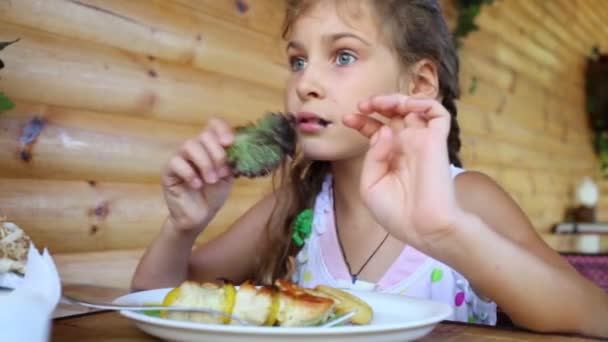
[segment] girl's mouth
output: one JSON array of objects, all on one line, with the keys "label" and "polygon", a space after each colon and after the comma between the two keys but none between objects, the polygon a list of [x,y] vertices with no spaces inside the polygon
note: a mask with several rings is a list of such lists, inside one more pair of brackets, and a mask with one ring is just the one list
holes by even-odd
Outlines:
[{"label": "girl's mouth", "polygon": [[296,126],[299,132],[307,134],[312,134],[317,133],[326,127],[331,124],[331,122],[313,113],[305,113],[303,112],[296,115]]}]

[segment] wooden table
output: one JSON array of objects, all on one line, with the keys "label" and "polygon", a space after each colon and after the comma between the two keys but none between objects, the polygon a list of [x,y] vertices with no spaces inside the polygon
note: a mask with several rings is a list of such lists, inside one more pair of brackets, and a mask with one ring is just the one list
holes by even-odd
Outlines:
[{"label": "wooden table", "polygon": [[[52,341],[158,341],[158,339],[145,334],[135,327],[134,323],[115,312],[98,312],[56,319],[53,323]],[[498,342],[517,341],[562,341],[566,342],[585,341],[592,341],[592,339],[569,335],[542,334],[510,329],[503,329],[470,324],[447,322],[442,322],[428,335],[420,341],[461,341],[465,342],[488,341]]]}]

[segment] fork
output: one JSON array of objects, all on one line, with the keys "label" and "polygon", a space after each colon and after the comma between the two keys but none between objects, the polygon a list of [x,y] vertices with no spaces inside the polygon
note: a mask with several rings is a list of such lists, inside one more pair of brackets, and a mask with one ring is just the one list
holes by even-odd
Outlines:
[{"label": "fork", "polygon": [[[86,301],[62,294],[61,301],[67,304],[78,305],[91,308],[107,310],[145,311],[161,310],[166,311],[205,313],[230,319],[244,326],[252,325],[244,320],[232,315],[219,311],[211,309],[179,306],[154,306],[132,305],[108,303],[103,303]],[[355,310],[340,316],[336,317],[320,326],[324,328],[331,327],[347,321],[358,312]]]},{"label": "fork", "polygon": [[92,302],[74,298],[63,294],[61,298],[61,301],[67,304],[78,305],[91,308],[107,310],[145,311],[152,311],[156,310],[171,311],[184,312],[205,313],[230,319],[242,325],[250,325],[249,323],[235,316],[219,311],[211,309],[179,306],[161,306],[133,305],[106,303]]}]

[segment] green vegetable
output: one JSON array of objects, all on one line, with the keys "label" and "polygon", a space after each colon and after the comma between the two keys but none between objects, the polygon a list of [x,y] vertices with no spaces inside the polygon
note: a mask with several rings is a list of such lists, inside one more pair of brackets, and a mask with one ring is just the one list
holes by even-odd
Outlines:
[{"label": "green vegetable", "polygon": [[264,176],[268,174],[281,164],[287,156],[293,157],[295,151],[296,139],[296,135],[294,127],[294,118],[290,115],[278,113],[269,113],[254,124],[236,128],[235,138],[233,143],[227,150],[228,162],[235,177],[243,176],[251,178],[255,177]]},{"label": "green vegetable", "polygon": [[0,112],[2,112],[14,108],[14,103],[7,97],[1,92],[0,93]]}]

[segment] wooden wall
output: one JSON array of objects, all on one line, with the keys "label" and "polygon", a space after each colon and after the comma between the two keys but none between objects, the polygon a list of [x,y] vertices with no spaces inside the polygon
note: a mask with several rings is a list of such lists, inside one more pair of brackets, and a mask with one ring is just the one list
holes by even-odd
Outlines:
[{"label": "wooden wall", "polygon": [[[241,15],[232,1],[170,1],[162,0],[114,1],[22,0],[0,3],[0,40],[20,38],[19,42],[1,53],[7,67],[1,73],[0,88],[17,101],[16,109],[0,117],[0,211],[26,229],[38,245],[48,245],[54,253],[99,251],[145,247],[157,231],[166,213],[159,186],[160,171],[170,154],[187,138],[196,135],[210,116],[221,116],[236,125],[255,119],[265,111],[282,109],[282,84],[286,75],[278,36],[281,8],[273,6],[274,0],[258,1]],[[266,188],[266,181],[251,182],[240,181],[229,204],[207,232],[207,238],[215,235],[255,201]],[[28,144],[22,142],[28,134],[34,136]]]},{"label": "wooden wall", "polygon": [[[514,197],[530,217],[538,231],[546,234],[553,224],[563,219],[565,208],[574,204],[574,190],[585,175],[599,180],[597,159],[592,148],[585,110],[584,73],[586,58],[591,55],[592,48],[595,44],[603,51],[608,50],[608,27],[603,24],[608,20],[608,3],[600,0],[510,0],[495,1],[493,6],[485,6],[477,20],[480,30],[471,34],[465,41],[461,55],[462,67],[461,77],[463,93],[460,107],[463,126],[464,158],[469,166],[483,170],[495,177]],[[598,213],[600,219],[608,219],[608,194],[604,192]]]},{"label": "wooden wall", "polygon": [[[17,108],[0,116],[0,212],[27,230],[38,246],[48,245],[58,258],[65,281],[78,281],[83,267],[72,263],[81,260],[117,260],[126,271],[114,276],[100,276],[106,284],[125,285],[138,256],[158,230],[166,212],[158,183],[161,166],[182,141],[200,130],[208,118],[218,114],[234,124],[253,120],[265,111],[282,109],[282,86],[286,75],[279,34],[282,12],[282,0],[21,0],[0,2],[0,40],[21,40],[0,53],[7,67],[0,71],[0,89],[17,101]],[[597,176],[597,162],[591,148],[584,110],[583,75],[584,62],[594,44],[608,51],[608,2],[601,0],[502,0],[484,8],[478,19],[480,29],[465,40],[461,55],[463,95],[460,104],[460,121],[463,128],[463,157],[466,167],[490,173],[510,192],[530,216],[539,232],[547,233],[551,224],[562,219],[565,207],[572,203],[572,188],[586,175]],[[213,237],[268,190],[267,181],[239,181],[229,202],[202,239]],[[608,196],[602,197],[600,217],[608,218]],[[453,23],[454,8],[445,0],[446,13]]]}]

